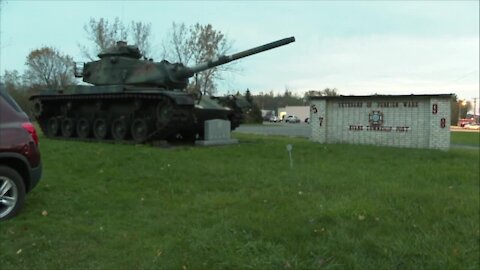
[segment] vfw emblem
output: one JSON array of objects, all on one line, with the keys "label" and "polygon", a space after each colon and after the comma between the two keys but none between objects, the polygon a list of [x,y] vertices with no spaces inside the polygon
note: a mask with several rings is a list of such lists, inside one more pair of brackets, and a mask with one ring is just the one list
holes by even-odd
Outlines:
[{"label": "vfw emblem", "polygon": [[371,111],[373,112],[369,113],[369,122],[371,126],[381,126],[383,123],[383,113],[380,111]]}]

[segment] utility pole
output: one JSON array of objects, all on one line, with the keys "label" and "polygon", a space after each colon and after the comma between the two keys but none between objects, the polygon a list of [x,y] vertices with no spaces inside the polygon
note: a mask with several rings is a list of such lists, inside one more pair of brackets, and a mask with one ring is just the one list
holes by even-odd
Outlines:
[{"label": "utility pole", "polygon": [[476,101],[477,103],[477,98],[473,98],[474,102],[474,108],[473,112],[475,121],[477,124],[478,120],[477,122],[476,111],[476,107],[477,109],[476,104],[477,104]]},{"label": "utility pole", "polygon": [[460,126],[461,112],[461,102],[460,100],[456,101],[458,102],[458,115],[457,126]]},{"label": "utility pole", "polygon": [[458,112],[458,121],[457,125],[460,126],[461,126],[460,121],[462,119],[461,115],[462,117],[462,106],[464,106],[468,103],[467,102],[466,100],[458,100],[459,107]]}]

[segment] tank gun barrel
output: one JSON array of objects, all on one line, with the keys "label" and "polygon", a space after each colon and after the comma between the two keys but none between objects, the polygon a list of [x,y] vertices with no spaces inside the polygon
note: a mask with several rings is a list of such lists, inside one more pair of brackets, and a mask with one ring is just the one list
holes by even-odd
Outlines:
[{"label": "tank gun barrel", "polygon": [[190,77],[194,74],[214,67],[228,63],[232,61],[236,60],[256,54],[262,52],[282,46],[283,46],[295,41],[295,37],[289,37],[256,47],[243,51],[230,55],[226,55],[220,56],[212,60],[205,62],[199,64],[189,68],[187,70],[182,77]]}]

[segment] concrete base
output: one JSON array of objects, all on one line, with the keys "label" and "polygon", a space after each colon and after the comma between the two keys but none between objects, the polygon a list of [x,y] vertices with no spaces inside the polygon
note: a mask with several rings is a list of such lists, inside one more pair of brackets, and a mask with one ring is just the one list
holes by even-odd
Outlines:
[{"label": "concrete base", "polygon": [[195,141],[195,145],[202,146],[222,145],[237,144],[238,144],[238,140],[236,139],[226,139],[222,140],[203,140]]}]

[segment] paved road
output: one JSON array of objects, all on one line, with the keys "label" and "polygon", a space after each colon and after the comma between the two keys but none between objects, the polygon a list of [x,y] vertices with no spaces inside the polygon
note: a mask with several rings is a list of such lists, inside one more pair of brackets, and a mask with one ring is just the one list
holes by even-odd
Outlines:
[{"label": "paved road", "polygon": [[480,132],[480,130],[476,130],[468,129],[460,127],[455,126],[451,126],[450,131],[461,132],[478,132],[476,133]]},{"label": "paved road", "polygon": [[[233,132],[265,135],[277,135],[284,136],[301,137],[310,138],[311,134],[310,125],[303,123],[294,124],[286,123],[272,123],[264,122],[263,125],[242,125]],[[456,148],[480,149],[476,146],[452,144],[451,146]],[[456,127],[451,127],[451,131],[460,132],[479,132]]]},{"label": "paved road", "polygon": [[310,125],[303,123],[270,123],[266,122],[262,125],[248,125],[244,124],[234,130],[234,132],[243,133],[257,134],[266,135],[276,135],[297,137],[301,137],[310,138],[311,134]]}]

